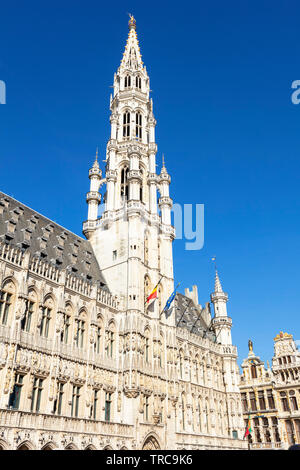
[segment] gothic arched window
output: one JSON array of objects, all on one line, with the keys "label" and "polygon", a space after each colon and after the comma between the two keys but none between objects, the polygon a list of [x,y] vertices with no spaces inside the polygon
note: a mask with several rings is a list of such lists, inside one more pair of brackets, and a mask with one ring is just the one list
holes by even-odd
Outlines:
[{"label": "gothic arched window", "polygon": [[36,309],[37,300],[36,295],[34,291],[30,291],[28,300],[26,302],[26,308],[24,316],[21,322],[21,328],[23,331],[30,332],[33,316]]},{"label": "gothic arched window", "polygon": [[136,138],[139,140],[143,139],[142,138],[142,114],[139,112],[137,112],[136,115]]},{"label": "gothic arched window", "polygon": [[11,312],[13,302],[15,289],[14,290],[14,285],[12,282],[8,282],[4,285],[3,289],[0,292],[0,321],[2,325],[6,325],[9,324],[8,320],[10,312]]},{"label": "gothic arched window", "polygon": [[129,195],[128,186],[128,167],[124,167],[121,171],[121,196],[124,196],[127,201]]},{"label": "gothic arched window", "polygon": [[48,338],[49,334],[50,324],[52,316],[53,302],[51,298],[48,298],[45,303],[46,304],[42,307],[42,311],[39,328],[40,336],[44,336],[42,337]]},{"label": "gothic arched window", "polygon": [[142,89],[141,88],[141,77],[137,76],[136,79],[136,88]]},{"label": "gothic arched window", "polygon": [[130,75],[126,75],[128,76],[125,76],[124,82],[124,86],[125,88],[129,88],[131,85],[131,79]]},{"label": "gothic arched window", "polygon": [[125,138],[129,138],[130,136],[130,113],[129,111],[125,111],[123,115],[123,137]]}]

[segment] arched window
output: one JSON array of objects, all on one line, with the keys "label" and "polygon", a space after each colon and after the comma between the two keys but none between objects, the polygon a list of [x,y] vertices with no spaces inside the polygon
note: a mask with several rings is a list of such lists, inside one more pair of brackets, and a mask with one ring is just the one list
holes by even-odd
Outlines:
[{"label": "arched window", "polygon": [[143,139],[142,138],[142,114],[139,112],[137,112],[136,115],[136,138],[139,140]]},{"label": "arched window", "polygon": [[75,343],[78,348],[82,348],[84,347],[85,333],[86,328],[85,319],[85,315],[83,312],[78,316],[80,317],[75,320],[76,326],[76,330]]},{"label": "arched window", "polygon": [[94,344],[95,353],[100,354],[101,350],[102,332],[102,324],[99,322],[97,326],[96,333],[96,340]]},{"label": "arched window", "polygon": [[140,165],[139,170],[141,175],[142,183],[141,181],[140,192],[140,201],[143,202],[143,171]]},{"label": "arched window", "polygon": [[115,338],[114,325],[115,324],[111,323],[107,332],[106,351],[107,356],[112,358],[114,354],[114,348]]},{"label": "arched window", "polygon": [[125,88],[129,88],[131,85],[131,77],[130,75],[126,75],[124,81],[124,86]]},{"label": "arched window", "polygon": [[61,333],[61,342],[68,344],[70,328],[71,321],[72,307],[69,305],[67,305],[65,313],[63,313],[63,327]]},{"label": "arched window", "polygon": [[21,322],[21,329],[26,332],[30,332],[31,327],[34,313],[36,309],[37,302],[36,295],[34,291],[30,291],[28,295],[28,299],[26,302],[26,310],[23,318]]},{"label": "arched window", "polygon": [[126,140],[127,139],[130,137],[130,113],[131,112],[127,111],[123,114],[123,136]]},{"label": "arched window", "polygon": [[48,298],[45,302],[44,306],[42,308],[40,320],[39,329],[40,336],[42,336],[46,338],[49,336],[50,324],[52,316],[53,306],[53,302],[51,298]]},{"label": "arched window", "polygon": [[4,286],[0,293],[0,324],[5,325],[9,324],[9,323],[8,319],[12,309],[12,306],[14,298],[14,294],[15,290],[14,285],[11,281],[8,281]]},{"label": "arched window", "polygon": [[137,76],[136,79],[136,88],[141,89],[141,77]]},{"label": "arched window", "polygon": [[127,200],[129,195],[128,180],[128,167],[124,167],[121,171],[121,196],[122,196]]}]

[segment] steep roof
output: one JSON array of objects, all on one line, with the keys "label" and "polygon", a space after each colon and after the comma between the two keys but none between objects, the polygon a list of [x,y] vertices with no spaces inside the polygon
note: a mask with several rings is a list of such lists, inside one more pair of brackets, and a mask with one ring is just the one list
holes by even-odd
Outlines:
[{"label": "steep roof", "polygon": [[0,191],[0,240],[4,242],[30,252],[32,256],[39,257],[44,260],[51,263],[58,269],[66,270],[74,275],[91,282],[95,282],[105,289],[105,281],[100,269],[92,248],[90,242],[75,234],[4,193]]},{"label": "steep roof", "polygon": [[184,328],[188,329],[190,332],[203,337],[204,336],[214,341],[215,337],[214,333],[209,329],[210,325],[207,325],[203,318],[201,314],[201,310],[199,310],[191,299],[177,292],[175,300],[176,312],[176,323],[177,327]]}]

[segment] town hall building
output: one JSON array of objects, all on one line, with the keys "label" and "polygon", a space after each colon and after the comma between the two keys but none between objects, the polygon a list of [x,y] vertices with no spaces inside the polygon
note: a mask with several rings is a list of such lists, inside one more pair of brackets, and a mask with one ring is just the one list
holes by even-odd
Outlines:
[{"label": "town hall building", "polygon": [[[228,295],[224,292],[217,270],[209,301],[200,306],[196,286],[182,294],[177,293],[167,316],[162,310],[174,289],[173,258],[172,249],[175,233],[171,220],[170,176],[165,165],[157,172],[157,146],[155,136],[156,121],[150,96],[150,80],[140,52],[135,19],[130,17],[129,34],[120,66],[115,74],[110,105],[111,130],[107,147],[105,168],[101,169],[97,157],[89,172],[90,187],[87,195],[88,213],[83,225],[84,239],[4,193],[0,193],[0,448],[27,450],[76,449],[80,450],[129,449],[242,449],[248,446],[243,439],[245,429],[239,385],[240,377],[237,361],[237,348],[232,343],[231,333],[232,321],[227,312]],[[153,302],[146,301],[156,286],[157,292]]]}]

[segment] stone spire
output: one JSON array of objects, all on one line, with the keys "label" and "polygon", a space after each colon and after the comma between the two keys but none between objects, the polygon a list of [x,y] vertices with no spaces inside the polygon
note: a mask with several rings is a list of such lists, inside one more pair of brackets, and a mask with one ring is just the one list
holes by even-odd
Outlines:
[{"label": "stone spire", "polygon": [[214,291],[211,295],[211,301],[214,307],[214,315],[213,324],[217,337],[217,342],[226,345],[232,344],[231,333],[232,320],[228,317],[227,310],[228,295],[223,290],[217,270],[216,269],[215,276],[215,282]]},{"label": "stone spire", "polygon": [[133,16],[130,14],[129,27],[129,32],[126,44],[125,49],[121,63],[121,69],[127,69],[131,71],[135,71],[139,70],[143,68],[143,63],[136,31],[136,22]]},{"label": "stone spire", "polygon": [[215,276],[215,293],[223,293],[223,291],[220,279],[218,273],[218,272],[216,269]]}]

